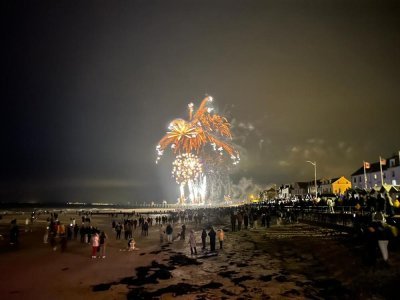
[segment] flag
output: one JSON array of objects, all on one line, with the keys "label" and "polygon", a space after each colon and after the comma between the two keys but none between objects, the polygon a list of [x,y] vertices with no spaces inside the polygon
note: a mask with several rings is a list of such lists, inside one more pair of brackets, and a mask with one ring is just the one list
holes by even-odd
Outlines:
[{"label": "flag", "polygon": [[380,164],[382,165],[386,165],[386,159],[380,158]]},{"label": "flag", "polygon": [[368,162],[364,162],[364,167],[365,169],[369,169],[370,167],[370,163]]}]

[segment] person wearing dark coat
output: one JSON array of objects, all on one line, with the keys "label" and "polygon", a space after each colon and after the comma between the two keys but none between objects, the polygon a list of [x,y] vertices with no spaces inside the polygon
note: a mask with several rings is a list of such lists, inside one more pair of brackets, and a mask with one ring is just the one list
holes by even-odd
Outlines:
[{"label": "person wearing dark coat", "polygon": [[210,251],[215,251],[216,237],[216,233],[213,228],[212,226],[208,234],[210,239]]},{"label": "person wearing dark coat", "polygon": [[206,243],[207,233],[205,229],[204,228],[201,235],[202,243],[202,249],[205,250],[206,248]]},{"label": "person wearing dark coat", "polygon": [[180,239],[183,240],[185,240],[185,236],[186,228],[185,224],[182,225],[182,230],[180,235]]},{"label": "person wearing dark coat", "polygon": [[170,243],[172,242],[173,227],[172,227],[170,223],[169,223],[166,228],[167,241]]},{"label": "person wearing dark coat", "polygon": [[269,212],[270,211],[267,211],[266,216],[266,224],[267,228],[270,228],[271,216]]},{"label": "person wearing dark coat", "polygon": [[10,244],[13,245],[18,245],[19,241],[19,225],[18,227],[17,223],[16,219],[15,219],[11,221],[10,236]]},{"label": "person wearing dark coat", "polygon": [[237,217],[232,211],[231,216],[231,222],[232,232],[235,232],[236,230],[236,221]]},{"label": "person wearing dark coat", "polygon": [[244,225],[244,226],[247,231],[249,223],[249,218],[247,213],[244,213],[243,217]]}]

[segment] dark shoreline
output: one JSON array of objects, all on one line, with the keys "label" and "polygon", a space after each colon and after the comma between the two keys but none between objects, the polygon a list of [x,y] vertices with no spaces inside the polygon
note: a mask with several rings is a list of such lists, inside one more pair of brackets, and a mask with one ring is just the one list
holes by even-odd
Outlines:
[{"label": "dark shoreline", "polygon": [[0,209],[16,209],[20,208],[38,209],[49,208],[72,209],[115,209],[156,209],[154,210],[172,208],[172,205],[146,206],[131,205],[111,204],[107,205],[95,204],[71,204],[55,202],[32,203],[12,202],[0,202]]}]

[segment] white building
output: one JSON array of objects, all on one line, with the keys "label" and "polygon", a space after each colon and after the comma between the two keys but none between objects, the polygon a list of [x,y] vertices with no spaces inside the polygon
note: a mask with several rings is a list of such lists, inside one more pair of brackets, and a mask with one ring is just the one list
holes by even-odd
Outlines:
[{"label": "white building", "polygon": [[385,160],[385,164],[382,164],[382,177],[381,174],[380,162],[369,163],[369,168],[366,168],[364,174],[364,168],[363,166],[356,171],[351,175],[351,183],[353,189],[358,188],[363,189],[368,188],[366,189],[377,188],[382,187],[382,179],[384,184],[389,185],[400,185],[400,171],[399,156],[395,155]]},{"label": "white building", "polygon": [[292,187],[290,184],[284,184],[286,185],[282,185],[278,190],[278,198],[283,199],[289,199],[291,197]]}]

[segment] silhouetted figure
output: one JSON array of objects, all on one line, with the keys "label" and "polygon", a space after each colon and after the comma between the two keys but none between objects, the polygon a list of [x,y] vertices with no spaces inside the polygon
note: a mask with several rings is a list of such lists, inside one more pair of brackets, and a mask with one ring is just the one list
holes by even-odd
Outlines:
[{"label": "silhouetted figure", "polygon": [[207,233],[205,229],[203,229],[201,237],[202,241],[202,249],[205,250],[206,248],[206,243]]},{"label": "silhouetted figure", "polygon": [[16,219],[15,219],[11,221],[10,234],[10,244],[13,245],[18,245],[19,241],[19,225],[18,227],[17,223]]},{"label": "silhouetted figure", "polygon": [[213,228],[212,226],[208,234],[210,239],[210,251],[215,251],[216,237],[216,233]]}]

